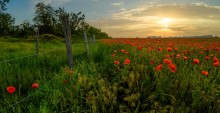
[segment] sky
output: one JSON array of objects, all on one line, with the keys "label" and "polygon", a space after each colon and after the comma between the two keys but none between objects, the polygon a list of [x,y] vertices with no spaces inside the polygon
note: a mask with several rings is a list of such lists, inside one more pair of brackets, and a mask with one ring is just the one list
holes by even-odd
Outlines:
[{"label": "sky", "polygon": [[39,2],[43,2],[50,5],[55,8],[64,7],[67,12],[74,12],[76,13],[81,11],[85,16],[85,21],[91,25],[102,30],[111,36],[115,38],[128,37],[135,37],[158,36],[185,36],[208,35],[214,35],[220,36],[220,0],[11,0],[6,7],[8,8],[6,12],[10,13],[16,20],[16,24],[19,24],[26,20],[31,22],[34,17],[35,9],[35,4]]}]

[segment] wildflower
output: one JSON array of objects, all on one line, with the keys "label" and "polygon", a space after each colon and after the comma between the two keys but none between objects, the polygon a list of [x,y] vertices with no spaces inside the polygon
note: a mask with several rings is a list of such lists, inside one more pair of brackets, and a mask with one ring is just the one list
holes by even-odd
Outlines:
[{"label": "wildflower", "polygon": [[178,48],[174,48],[175,51],[178,51]]},{"label": "wildflower", "polygon": [[144,48],[142,46],[138,46],[138,50],[140,51]]},{"label": "wildflower", "polygon": [[193,60],[194,64],[199,64],[200,61],[197,59],[195,59]]},{"label": "wildflower", "polygon": [[62,69],[64,70],[65,73],[67,70],[67,68]]},{"label": "wildflower", "polygon": [[161,64],[156,67],[156,71],[160,71],[162,69],[163,65],[164,64]]},{"label": "wildflower", "polygon": [[130,52],[126,51],[123,53],[127,54]]},{"label": "wildflower", "polygon": [[168,59],[164,59],[164,61],[163,62],[167,64],[173,63],[172,62],[172,61]]},{"label": "wildflower", "polygon": [[218,58],[216,57],[214,57],[213,60],[213,62],[219,62]]},{"label": "wildflower", "polygon": [[112,57],[116,56],[115,52],[113,55],[112,53]]},{"label": "wildflower", "polygon": [[202,74],[206,76],[208,75],[208,72],[204,70],[200,72],[202,73]]},{"label": "wildflower", "polygon": [[186,54],[188,52],[185,50],[183,50],[183,53]]},{"label": "wildflower", "polygon": [[161,52],[162,50],[161,46],[160,48],[159,46],[158,51]]},{"label": "wildflower", "polygon": [[183,59],[186,60],[189,58],[185,56],[184,55]]},{"label": "wildflower", "polygon": [[9,86],[8,88],[7,86],[7,91],[9,94],[13,94],[15,92],[16,88],[13,86]]},{"label": "wildflower", "polygon": [[169,70],[170,68],[171,72],[176,72],[177,68],[176,70],[176,65],[171,63],[169,65]]},{"label": "wildflower", "polygon": [[177,54],[176,57],[177,58],[179,59],[181,55],[179,54]]},{"label": "wildflower", "polygon": [[122,50],[120,51],[124,53],[126,51],[124,49],[120,49]]},{"label": "wildflower", "polygon": [[210,53],[210,57],[213,57],[215,55],[211,54]]},{"label": "wildflower", "polygon": [[117,51],[118,50],[114,50],[115,54]]},{"label": "wildflower", "polygon": [[125,64],[127,65],[130,64],[130,61],[127,57],[124,63]]},{"label": "wildflower", "polygon": [[203,51],[202,51],[198,54],[203,54]]},{"label": "wildflower", "polygon": [[69,70],[69,74],[73,74],[73,70]]},{"label": "wildflower", "polygon": [[168,46],[167,51],[169,51],[169,52],[173,50],[170,46],[169,48]]},{"label": "wildflower", "polygon": [[213,62],[213,66],[218,67],[219,66],[219,62]]},{"label": "wildflower", "polygon": [[63,80],[63,83],[70,85],[70,82],[66,80]]},{"label": "wildflower", "polygon": [[32,86],[33,89],[37,89],[39,86],[39,84],[37,83],[33,83]]},{"label": "wildflower", "polygon": [[168,59],[172,56],[170,55],[166,55],[165,58]]},{"label": "wildflower", "polygon": [[154,64],[154,60],[152,60],[151,59],[150,64]]},{"label": "wildflower", "polygon": [[119,65],[120,63],[117,59],[116,61],[115,59],[114,64]]},{"label": "wildflower", "polygon": [[209,60],[209,56],[205,56],[205,59],[208,60]]}]

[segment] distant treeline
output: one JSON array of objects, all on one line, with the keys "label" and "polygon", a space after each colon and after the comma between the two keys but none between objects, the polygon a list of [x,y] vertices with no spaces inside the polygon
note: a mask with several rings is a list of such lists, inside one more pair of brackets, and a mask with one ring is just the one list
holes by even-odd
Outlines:
[{"label": "distant treeline", "polygon": [[[19,25],[15,25],[15,18],[10,14],[5,12],[6,10],[6,3],[10,2],[8,1],[10,0],[0,0],[0,37],[7,36],[20,38],[24,38],[30,36],[32,36],[36,34],[36,29],[40,29],[39,30],[40,35],[46,34],[50,34],[55,35],[59,37],[64,37],[62,24],[60,20],[60,16],[61,12],[64,12],[64,8],[55,9],[50,5],[46,5],[43,3],[38,3],[35,5],[36,9],[35,14],[32,22],[26,20],[22,23]],[[101,29],[96,28],[90,25],[84,21],[85,19],[85,15],[80,12],[76,13],[72,12],[68,13],[69,21],[72,37],[72,38],[77,39],[83,38],[83,34],[84,30],[86,31],[88,36],[90,37],[94,34],[97,39],[106,38],[110,38],[107,33],[101,31]]]}]

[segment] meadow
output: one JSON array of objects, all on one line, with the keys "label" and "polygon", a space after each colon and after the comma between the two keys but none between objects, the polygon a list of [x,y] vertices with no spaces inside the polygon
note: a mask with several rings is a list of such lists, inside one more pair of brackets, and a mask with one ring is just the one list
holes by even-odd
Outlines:
[{"label": "meadow", "polygon": [[[220,38],[214,38],[205,39],[193,38],[186,39],[182,38],[174,39],[169,38],[165,39],[161,38],[155,39],[150,38],[146,39],[141,39],[137,38],[131,39],[127,38],[121,39],[99,39],[95,45],[89,44],[90,54],[87,56],[83,41],[73,42],[72,46],[73,60],[74,64],[72,70],[68,69],[67,65],[65,45],[62,41],[57,41],[51,42],[43,41],[39,42],[39,56],[29,56],[35,54],[35,43],[31,41],[12,39],[14,38],[6,39],[0,38],[0,91],[0,113],[65,113],[80,112],[121,113],[121,112],[132,113],[216,113],[220,111],[220,69],[219,65],[220,53]],[[10,61],[4,61],[9,59],[13,59],[27,55],[28,57]],[[15,90],[9,91],[7,87],[14,87]]]}]

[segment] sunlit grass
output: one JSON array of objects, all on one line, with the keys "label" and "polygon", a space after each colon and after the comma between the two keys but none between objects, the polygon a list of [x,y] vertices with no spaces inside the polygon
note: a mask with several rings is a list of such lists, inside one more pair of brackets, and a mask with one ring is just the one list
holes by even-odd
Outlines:
[{"label": "sunlit grass", "polygon": [[[45,42],[40,42],[39,47],[39,53],[53,49],[58,49],[45,54],[39,54],[38,58],[37,56],[1,63],[0,66],[1,84],[0,89],[2,93],[0,95],[0,108],[1,112],[113,112],[182,112],[218,112],[220,109],[219,99],[220,79],[219,67],[213,66],[213,57],[220,59],[219,51],[214,49],[219,47],[220,43],[219,39],[159,39],[111,39],[96,43],[96,45],[90,45],[90,55],[87,56],[84,43],[73,43],[73,62],[74,60],[73,70],[69,70],[66,65],[67,63],[65,49],[65,44],[60,42],[53,43]],[[35,54],[35,42],[6,42],[0,41],[0,44],[4,44],[4,49],[0,48],[0,53],[5,52],[1,56],[3,60],[31,54]],[[170,59],[177,69],[174,73],[170,70],[169,65],[163,62],[165,58]],[[8,94],[6,88],[11,85],[15,86],[16,90],[14,94]],[[36,82],[40,85],[38,89],[32,89],[31,84]],[[162,63],[163,66],[159,72],[154,68]],[[196,57],[200,60],[200,64],[194,64],[193,61]],[[201,70],[208,71],[208,75],[202,75]],[[171,52],[167,51],[167,46],[173,49]],[[116,59],[120,64],[113,64]],[[162,47],[162,51],[158,51],[158,47]],[[209,56],[209,60],[205,60],[205,56]],[[186,56],[188,59],[184,61],[183,56]],[[125,63],[128,58],[130,62]],[[209,47],[211,50],[204,50]],[[180,58],[175,57],[180,54]],[[187,53],[182,52],[186,49]],[[166,57],[170,54],[170,58]]]}]

